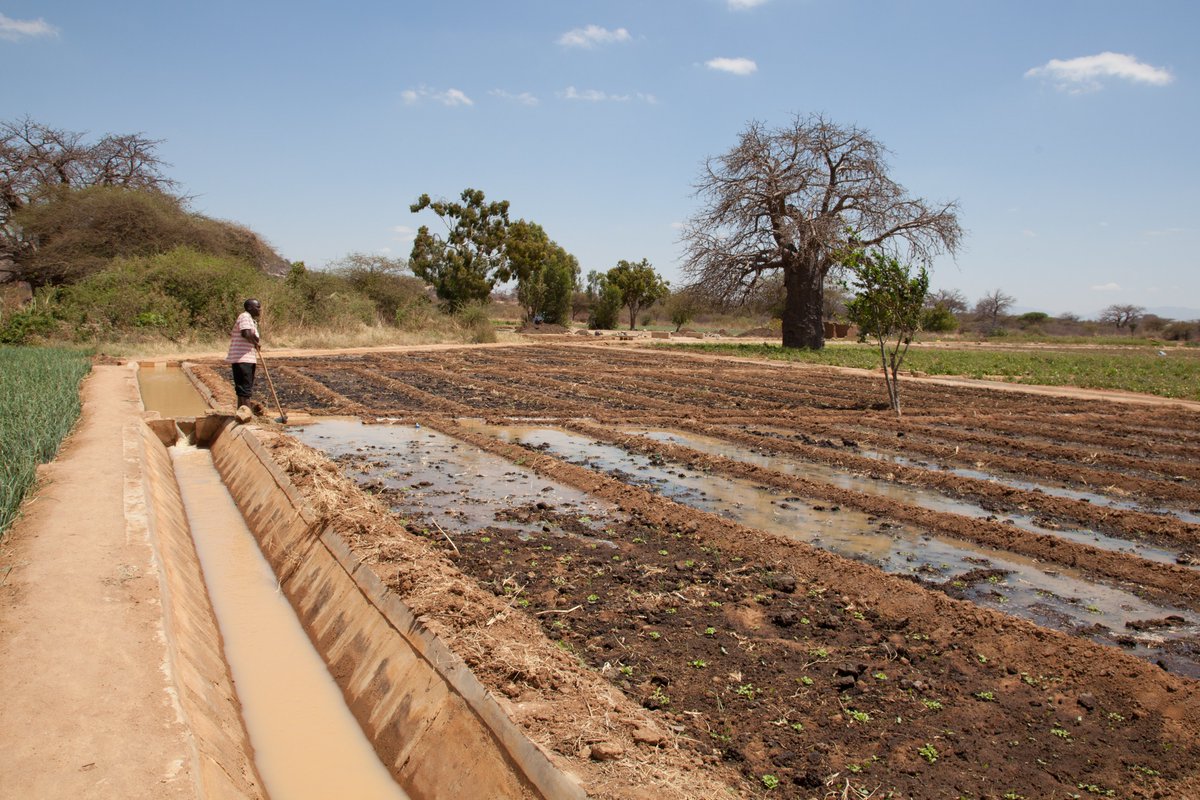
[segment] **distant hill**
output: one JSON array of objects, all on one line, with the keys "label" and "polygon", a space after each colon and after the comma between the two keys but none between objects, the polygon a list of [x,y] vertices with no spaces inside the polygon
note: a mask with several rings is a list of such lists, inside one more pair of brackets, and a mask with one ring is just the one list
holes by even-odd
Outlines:
[{"label": "distant hill", "polygon": [[1150,307],[1146,309],[1147,313],[1156,315],[1160,317],[1183,321],[1187,321],[1200,320],[1200,309],[1196,308],[1165,306],[1163,307]]}]

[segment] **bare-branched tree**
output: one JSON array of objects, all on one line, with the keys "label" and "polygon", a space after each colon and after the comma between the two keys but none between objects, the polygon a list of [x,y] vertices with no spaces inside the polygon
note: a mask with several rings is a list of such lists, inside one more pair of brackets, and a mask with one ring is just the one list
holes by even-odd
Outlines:
[{"label": "bare-branched tree", "polygon": [[1016,302],[1016,298],[1003,292],[998,288],[978,299],[973,311],[978,317],[987,319],[992,328],[997,326],[1000,315],[1004,313]]},{"label": "bare-branched tree", "polygon": [[939,289],[928,294],[925,301],[928,308],[942,308],[956,315],[967,313],[968,307],[966,297],[961,291],[954,289]]},{"label": "bare-branched tree", "polygon": [[1145,307],[1129,304],[1115,304],[1107,307],[1101,311],[1098,318],[1100,322],[1111,324],[1120,329],[1127,327],[1131,336],[1145,313]]},{"label": "bare-branched tree", "polygon": [[783,313],[783,346],[819,349],[824,345],[822,313],[825,278],[852,249],[871,247],[884,250],[912,262],[927,263],[940,252],[955,252],[963,234],[957,218],[956,202],[934,204],[912,196],[887,174],[886,149],[865,130],[837,125],[820,116],[796,117],[789,126],[773,130],[758,122],[750,123],[731,152],[708,160],[696,189],[706,206],[691,219],[681,238],[686,250],[684,273],[691,284],[722,303],[739,303],[752,294],[761,280],[777,271],[783,274],[786,296]]},{"label": "bare-branched tree", "polygon": [[107,135],[90,145],[84,141],[84,134],[55,128],[25,118],[14,122],[0,122],[0,259],[14,259],[33,244],[24,240],[13,224],[14,214],[62,189],[76,189],[94,186],[115,186],[171,192],[176,188],[176,182],[166,177],[162,171],[168,165],[157,156],[156,147],[162,141],[149,139],[141,134]]}]

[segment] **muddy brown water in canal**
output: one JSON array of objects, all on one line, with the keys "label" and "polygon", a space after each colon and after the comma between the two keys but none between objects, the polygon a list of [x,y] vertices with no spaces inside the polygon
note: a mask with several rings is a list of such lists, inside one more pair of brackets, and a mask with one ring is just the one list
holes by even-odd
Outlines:
[{"label": "muddy brown water in canal", "polygon": [[[400,442],[360,441],[339,459],[406,520],[409,533],[436,543],[472,578],[536,618],[549,639],[610,679],[631,697],[690,731],[695,749],[733,762],[759,791],[777,779],[782,796],[823,797],[832,790],[890,791],[905,797],[1066,797],[1084,795],[1191,797],[1197,792],[1196,684],[1127,655],[1133,651],[1180,674],[1196,666],[1194,617],[1200,601],[1192,560],[1200,532],[1185,519],[1143,512],[1161,509],[1191,513],[1194,492],[1178,467],[1184,449],[1200,447],[1195,415],[1085,401],[1036,399],[985,390],[910,387],[910,408],[945,428],[914,457],[885,414],[872,411],[881,384],[822,371],[560,347],[290,360],[287,370],[302,378],[305,410],[321,413],[370,399],[357,410],[408,422]],[[1006,477],[1135,504],[1137,511],[966,479],[949,471],[991,463],[967,430],[992,416],[1011,429],[1036,419],[1039,440],[1059,436],[1055,449],[1031,452],[1017,473],[1011,453],[1004,453]],[[783,462],[863,465],[862,450],[912,461],[895,469],[902,491],[876,494],[850,480],[834,487],[829,475],[800,479]],[[1087,442],[1071,443],[1081,419],[1102,420],[1113,433],[1104,457],[1076,471],[1062,454],[1097,450],[1098,427],[1090,424]],[[1160,468],[1147,469],[1147,430],[1178,434]],[[795,537],[867,562],[859,565],[790,543]],[[1158,503],[1154,480],[1181,486],[1178,503]],[[933,512],[913,490],[937,490],[952,506]],[[767,466],[737,461],[745,446],[767,450]],[[500,427],[459,426],[446,417],[483,416]],[[705,455],[697,435],[726,443],[724,456]],[[769,426],[797,432],[791,441],[754,434]],[[1120,477],[1125,453],[1138,474],[1136,482]],[[1073,632],[1074,640],[1048,632],[1050,626]],[[430,427],[455,439],[429,438]],[[478,450],[497,460],[482,467]],[[803,433],[811,417],[821,431]]]},{"label": "muddy brown water in canal", "polygon": [[390,775],[343,700],[342,694],[279,588],[275,576],[217,472],[208,451],[179,444],[171,449],[184,506],[221,632],[224,654],[229,664],[260,776],[271,797],[299,800],[338,797],[404,800],[408,797]]}]

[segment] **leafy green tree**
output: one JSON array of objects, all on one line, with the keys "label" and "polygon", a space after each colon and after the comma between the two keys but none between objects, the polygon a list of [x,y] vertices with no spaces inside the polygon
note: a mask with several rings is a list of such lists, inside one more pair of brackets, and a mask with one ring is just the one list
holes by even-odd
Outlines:
[{"label": "leafy green tree", "polygon": [[1032,311],[1020,315],[1017,319],[1019,326],[1024,330],[1043,324],[1050,319],[1050,315],[1046,312]]},{"label": "leafy green tree", "polygon": [[421,225],[414,241],[410,262],[413,273],[434,287],[438,297],[452,312],[472,303],[486,303],[497,280],[496,270],[504,270],[509,201],[485,202],[484,192],[468,188],[460,194],[461,203],[431,200],[428,194],[423,194],[409,209],[414,214],[428,208],[436,213],[448,230],[445,237],[430,232],[428,226]]},{"label": "leafy green tree", "polygon": [[506,247],[506,265],[496,274],[499,280],[517,279],[517,299],[523,309],[526,321],[540,320],[552,324],[565,324],[570,320],[572,296],[578,284],[579,268],[577,259],[548,237],[543,228],[535,223],[519,220],[509,226]]},{"label": "leafy green tree", "polygon": [[661,278],[645,258],[638,262],[621,261],[606,273],[606,282],[615,287],[620,297],[620,305],[628,310],[630,320],[629,329],[634,330],[637,312],[641,309],[648,307],[669,294],[669,286]]},{"label": "leafy green tree", "polygon": [[589,311],[588,328],[595,330],[607,330],[615,328],[622,303],[620,289],[609,279],[608,274],[597,271],[591,271],[588,276],[586,293],[589,301]]},{"label": "leafy green tree", "polygon": [[669,314],[671,323],[675,325],[675,332],[679,332],[683,326],[694,319],[701,307],[701,299],[697,292],[686,289],[672,292],[666,302],[666,306]]},{"label": "leafy green tree", "polygon": [[890,405],[899,418],[901,411],[899,384],[899,371],[913,337],[919,331],[929,280],[926,269],[922,266],[914,277],[911,267],[882,252],[866,253],[858,250],[846,260],[852,275],[851,285],[857,295],[847,303],[847,315],[859,328],[861,342],[870,337],[878,343]]}]

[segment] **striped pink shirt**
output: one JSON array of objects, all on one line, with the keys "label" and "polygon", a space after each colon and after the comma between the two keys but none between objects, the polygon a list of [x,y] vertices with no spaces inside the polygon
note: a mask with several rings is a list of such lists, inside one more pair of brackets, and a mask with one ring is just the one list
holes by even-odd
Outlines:
[{"label": "striped pink shirt", "polygon": [[225,359],[225,363],[242,363],[257,364],[256,352],[253,344],[242,335],[242,331],[249,329],[258,335],[257,325],[250,313],[244,311],[238,317],[232,330],[229,350]]}]

